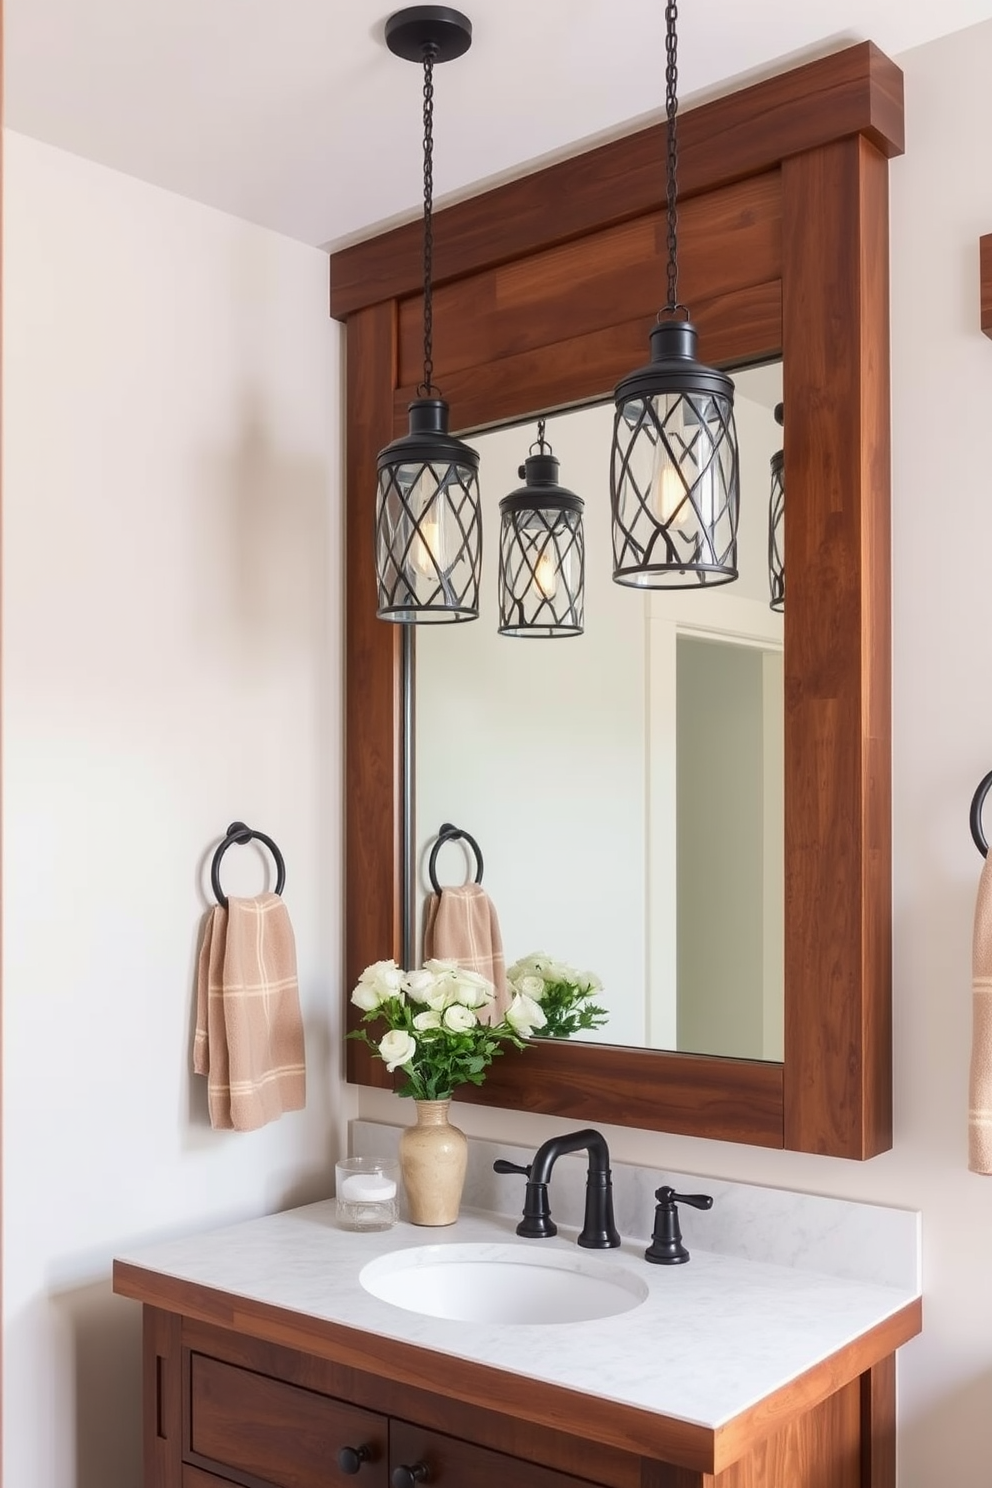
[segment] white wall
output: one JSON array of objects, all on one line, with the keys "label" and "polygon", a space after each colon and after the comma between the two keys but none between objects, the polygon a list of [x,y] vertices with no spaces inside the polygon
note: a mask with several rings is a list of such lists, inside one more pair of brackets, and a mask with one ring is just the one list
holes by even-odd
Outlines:
[{"label": "white wall", "polygon": [[[14,134],[5,141],[3,662],[5,692],[4,1465],[9,1488],[135,1488],[140,1481],[139,1308],[109,1294],[110,1259],[122,1245],[286,1205],[331,1191],[330,1170],[350,1097],[338,1079],[340,984],[340,737],[341,655],[339,330],[328,319],[325,255]],[[194,959],[213,846],[236,816],[271,833],[286,855],[286,897],[296,932],[308,1054],[309,1106],[252,1135],[210,1131],[201,1080],[189,1075]],[[264,857],[235,846],[223,860],[224,888],[251,894],[263,885]]]},{"label": "white wall", "polygon": [[[978,237],[992,230],[992,23],[905,54],[908,154],[891,164],[893,363],[895,1145],[892,1151],[864,1165],[607,1127],[612,1150],[622,1159],[923,1209],[926,1293],[924,1333],[901,1351],[899,1366],[899,1488],[986,1488],[992,1476],[992,1181],[968,1173],[966,1140],[972,914],[980,861],[968,833],[968,807],[977,782],[992,765],[992,496],[988,442],[992,396],[992,344],[979,330]],[[533,1143],[568,1125],[535,1115],[459,1106],[455,1116],[468,1132]],[[362,1114],[394,1120],[407,1114],[391,1095],[365,1091],[360,1098]]]}]

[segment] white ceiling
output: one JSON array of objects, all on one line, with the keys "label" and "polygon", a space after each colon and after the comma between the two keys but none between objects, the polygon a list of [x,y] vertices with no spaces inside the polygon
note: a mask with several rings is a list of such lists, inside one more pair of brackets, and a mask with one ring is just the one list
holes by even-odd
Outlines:
[{"label": "white ceiling", "polygon": [[[16,130],[315,245],[341,243],[415,212],[421,199],[421,80],[419,68],[392,57],[381,40],[388,0],[165,0],[5,0],[6,124]],[[436,70],[435,197],[442,202],[478,182],[520,173],[524,164],[571,152],[577,141],[614,134],[628,121],[660,116],[663,100],[664,0],[459,0],[474,24],[473,47],[465,57]],[[761,76],[849,42],[871,38],[890,55],[992,17],[990,0],[684,0],[679,16],[679,93],[683,103],[727,88],[729,80]]]}]

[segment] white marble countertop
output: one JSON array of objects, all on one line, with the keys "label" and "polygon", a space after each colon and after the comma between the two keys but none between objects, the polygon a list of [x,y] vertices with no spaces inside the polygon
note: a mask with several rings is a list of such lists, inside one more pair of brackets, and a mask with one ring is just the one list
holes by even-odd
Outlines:
[{"label": "white marble countertop", "polygon": [[400,1222],[388,1232],[356,1233],[339,1229],[331,1200],[206,1233],[140,1248],[118,1259],[154,1272],[269,1305],[711,1428],[718,1428],[900,1310],[920,1294],[913,1280],[889,1284],[693,1248],[689,1264],[659,1267],[643,1261],[644,1241],[625,1241],[618,1250],[578,1252],[603,1266],[627,1269],[648,1286],[648,1298],[622,1315],[593,1321],[546,1324],[469,1324],[427,1317],[376,1299],[361,1287],[358,1274],[371,1259],[400,1248],[485,1242],[566,1250],[575,1255],[574,1230],[540,1242],[516,1237],[516,1217],[466,1210],[455,1225],[433,1230]]}]

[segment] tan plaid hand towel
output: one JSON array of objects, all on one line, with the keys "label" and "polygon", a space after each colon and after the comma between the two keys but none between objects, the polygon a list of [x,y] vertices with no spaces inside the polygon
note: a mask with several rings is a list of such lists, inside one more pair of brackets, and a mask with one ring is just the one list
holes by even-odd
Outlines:
[{"label": "tan plaid hand towel", "polygon": [[992,1175],[992,852],[986,858],[979,882],[974,920],[972,1008],[973,1022],[969,1102],[969,1169],[977,1173]]},{"label": "tan plaid hand towel", "polygon": [[197,1015],[194,1049],[194,1072],[206,1075],[211,1126],[251,1132],[285,1113],[305,1107],[304,1039],[298,992],[295,943],[286,905],[279,896],[269,893],[248,899],[229,898],[227,909],[217,904],[208,914],[199,960],[197,984]]},{"label": "tan plaid hand towel", "polygon": [[456,961],[463,968],[480,974],[492,982],[495,988],[495,1002],[489,1021],[500,1022],[509,1004],[501,935],[495,908],[486,892],[476,882],[442,889],[441,895],[431,894],[425,904],[424,960],[436,958]]}]

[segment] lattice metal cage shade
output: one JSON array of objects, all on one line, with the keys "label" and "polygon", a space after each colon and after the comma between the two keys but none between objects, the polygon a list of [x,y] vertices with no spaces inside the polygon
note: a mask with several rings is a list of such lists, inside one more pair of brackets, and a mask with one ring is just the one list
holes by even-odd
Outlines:
[{"label": "lattice metal cage shade", "polygon": [[498,590],[500,634],[517,637],[555,638],[582,634],[584,624],[585,549],[581,498],[557,484],[559,462],[551,454],[543,453],[529,457],[521,469],[528,486],[500,500],[501,522]]},{"label": "lattice metal cage shade", "polygon": [[408,623],[448,623],[478,618],[481,563],[481,520],[477,452],[447,433],[448,406],[441,399],[420,399],[410,405],[410,434],[386,447],[379,455],[375,537],[379,618]]},{"label": "lattice metal cage shade", "polygon": [[785,534],[784,521],[785,501],[784,478],[784,452],[780,450],[771,456],[770,467],[771,476],[768,533],[768,563],[770,594],[770,608],[778,613],[784,611],[785,599]]},{"label": "lattice metal cage shade", "polygon": [[695,361],[696,330],[689,323],[657,325],[652,332],[652,362],[617,385],[611,485],[615,581],[644,588],[673,588],[720,584],[736,579],[739,482],[737,439],[733,413],[733,384],[725,374]]}]

